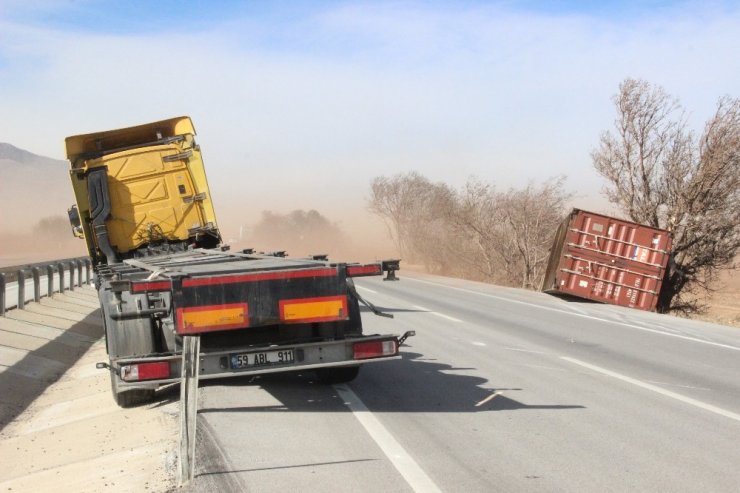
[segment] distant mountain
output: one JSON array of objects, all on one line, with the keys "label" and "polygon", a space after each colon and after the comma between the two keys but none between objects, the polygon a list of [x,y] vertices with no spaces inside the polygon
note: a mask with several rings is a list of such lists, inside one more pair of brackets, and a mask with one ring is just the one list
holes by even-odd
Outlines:
[{"label": "distant mountain", "polygon": [[16,147],[11,144],[0,142],[0,161],[5,160],[11,161],[19,164],[42,165],[57,165],[60,163],[66,163],[66,162],[34,154],[28,151]]},{"label": "distant mountain", "polygon": [[68,174],[68,162],[37,155],[7,143],[0,143],[0,234],[17,234],[28,233],[43,218],[55,216],[66,216],[66,209],[75,202]]}]

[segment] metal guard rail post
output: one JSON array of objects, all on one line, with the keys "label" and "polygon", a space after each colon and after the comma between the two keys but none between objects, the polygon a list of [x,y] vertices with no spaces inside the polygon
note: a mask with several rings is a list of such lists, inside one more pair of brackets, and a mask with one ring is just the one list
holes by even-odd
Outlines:
[{"label": "metal guard rail post", "polygon": [[[4,268],[5,272],[0,272],[0,316],[4,316],[8,308],[7,297],[8,284],[12,284],[13,274],[15,274],[18,298],[16,308],[23,310],[28,301],[26,297],[26,287],[27,273],[33,280],[33,300],[38,303],[43,296],[51,296],[56,292],[62,293],[66,290],[74,290],[75,286],[83,287],[83,264],[85,275],[84,283],[92,283],[92,263],[89,257],[81,257],[65,261],[56,261],[48,263],[41,263],[31,266],[27,265],[21,266],[14,272],[15,267]],[[41,283],[41,271],[46,272],[47,280],[46,293],[42,294]],[[54,278],[55,270],[59,275],[59,290],[54,289]],[[69,285],[65,287],[65,263],[69,270]],[[12,281],[8,283],[8,272]],[[75,271],[77,272],[75,281]]]},{"label": "metal guard rail post", "polygon": [[0,316],[4,316],[6,307],[5,296],[5,274],[0,272]]}]

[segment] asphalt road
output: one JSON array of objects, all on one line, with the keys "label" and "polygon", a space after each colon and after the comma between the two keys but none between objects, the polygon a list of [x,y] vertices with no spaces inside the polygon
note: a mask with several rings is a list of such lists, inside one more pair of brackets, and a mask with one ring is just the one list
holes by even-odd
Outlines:
[{"label": "asphalt road", "polygon": [[564,300],[542,294],[444,278],[404,273],[401,283],[368,278],[357,282],[361,294],[396,317],[391,320],[364,313],[365,333],[399,333],[414,329],[417,335],[406,342],[401,360],[366,365],[350,385],[322,386],[309,373],[203,383],[200,391],[198,473],[190,491],[222,490],[272,492],[521,491],[738,491],[740,482],[740,330],[617,307]]}]

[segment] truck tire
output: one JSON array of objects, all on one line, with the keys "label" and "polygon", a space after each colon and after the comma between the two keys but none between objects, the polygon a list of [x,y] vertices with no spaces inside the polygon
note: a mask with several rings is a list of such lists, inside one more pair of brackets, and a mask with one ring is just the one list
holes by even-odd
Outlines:
[{"label": "truck tire", "polygon": [[320,383],[329,385],[349,382],[355,379],[359,375],[360,366],[349,366],[345,367],[340,367],[320,368],[315,370]]},{"label": "truck tire", "polygon": [[110,373],[113,398],[120,407],[125,408],[133,407],[151,402],[154,398],[155,393],[155,389],[135,389],[120,391],[118,387],[118,377],[112,370]]}]

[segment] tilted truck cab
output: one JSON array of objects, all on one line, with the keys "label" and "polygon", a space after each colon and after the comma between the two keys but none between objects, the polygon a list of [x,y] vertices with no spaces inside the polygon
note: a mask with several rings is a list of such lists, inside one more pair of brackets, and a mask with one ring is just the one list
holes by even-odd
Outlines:
[{"label": "tilted truck cab", "polygon": [[110,370],[113,393],[119,405],[130,406],[152,399],[158,387],[180,381],[182,336],[197,334],[201,339],[200,378],[216,378],[307,369],[316,371],[321,380],[332,383],[352,380],[363,363],[399,358],[399,347],[408,335],[364,335],[358,303],[365,302],[354,288],[353,277],[388,274],[387,279],[394,280],[399,260],[387,260],[366,264],[329,262],[324,256],[296,259],[250,251],[232,252],[222,245],[199,147],[195,141],[195,130],[189,117],[184,116],[138,126],[69,137],[65,141],[78,211],[70,213],[75,234],[81,230],[95,266],[96,282],[104,321],[108,362],[98,364]]},{"label": "tilted truck cab", "polygon": [[128,258],[166,251],[181,251],[192,245],[205,248],[215,247],[221,240],[199,147],[195,142],[195,130],[189,117],[184,116],[128,128],[68,137],[66,141],[67,158],[71,161],[71,177],[81,221],[89,252],[95,263],[113,264]]}]

